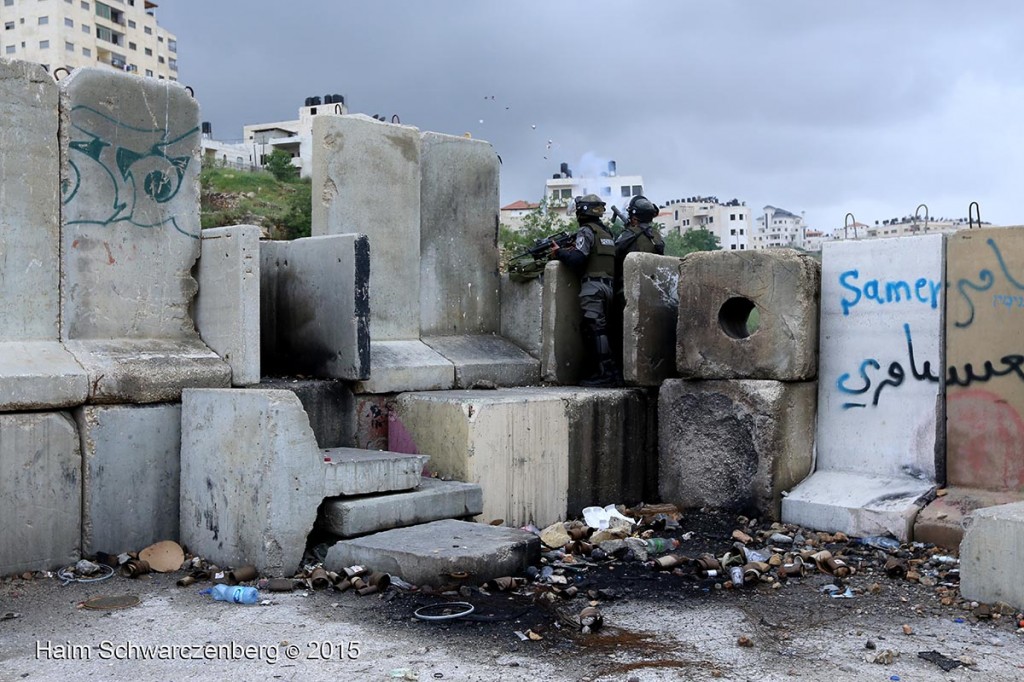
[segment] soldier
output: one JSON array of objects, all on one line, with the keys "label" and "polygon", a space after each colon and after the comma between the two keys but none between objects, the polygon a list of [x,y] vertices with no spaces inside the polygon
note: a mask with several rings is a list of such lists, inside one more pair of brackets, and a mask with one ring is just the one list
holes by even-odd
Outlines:
[{"label": "soldier", "polygon": [[652,223],[659,210],[657,206],[641,194],[632,198],[627,207],[627,222],[622,231],[615,240],[615,269],[614,302],[610,315],[612,332],[610,337],[615,357],[621,358],[623,349],[622,327],[625,304],[623,274],[624,260],[629,253],[638,252],[664,254],[665,246],[662,236]]},{"label": "soldier", "polygon": [[621,383],[621,373],[613,356],[608,334],[608,315],[612,306],[615,265],[615,252],[614,239],[608,229],[601,221],[605,211],[605,203],[597,195],[589,194],[575,199],[575,210],[579,228],[573,248],[560,249],[555,243],[552,248],[553,257],[567,264],[581,279],[579,299],[583,315],[584,342],[596,363],[596,373],[579,383],[584,386],[615,386]]}]

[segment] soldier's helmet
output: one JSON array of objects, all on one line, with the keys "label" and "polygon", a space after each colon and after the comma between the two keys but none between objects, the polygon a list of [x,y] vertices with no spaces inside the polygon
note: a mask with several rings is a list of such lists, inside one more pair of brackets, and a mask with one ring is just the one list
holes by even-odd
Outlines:
[{"label": "soldier's helmet", "polygon": [[588,194],[580,197],[576,197],[575,201],[577,217],[601,218],[604,214],[606,205],[604,201],[594,194]]},{"label": "soldier's helmet", "polygon": [[636,217],[639,222],[648,222],[652,220],[657,216],[659,209],[655,204],[642,195],[637,195],[632,198],[627,208],[627,212],[630,217]]}]

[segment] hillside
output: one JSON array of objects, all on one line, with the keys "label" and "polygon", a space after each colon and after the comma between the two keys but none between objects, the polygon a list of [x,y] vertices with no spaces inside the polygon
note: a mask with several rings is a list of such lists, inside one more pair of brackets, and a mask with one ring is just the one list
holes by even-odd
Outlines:
[{"label": "hillside", "polygon": [[311,217],[311,183],[307,180],[280,181],[266,171],[253,172],[241,171],[228,168],[204,166],[200,176],[201,188],[201,224],[204,228],[243,224],[250,224],[260,226],[265,237],[273,239],[292,239],[310,235]]}]

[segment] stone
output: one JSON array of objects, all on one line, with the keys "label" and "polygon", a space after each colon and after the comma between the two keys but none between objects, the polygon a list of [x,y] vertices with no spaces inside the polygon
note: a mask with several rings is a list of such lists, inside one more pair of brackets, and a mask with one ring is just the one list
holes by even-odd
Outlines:
[{"label": "stone", "polygon": [[74,563],[81,557],[80,545],[82,478],[81,474],[82,462],[79,436],[73,419],[66,412],[35,412],[22,414],[0,414],[0,520],[0,575],[39,570],[54,570]]},{"label": "stone", "polygon": [[284,241],[263,241],[260,250],[261,350],[267,373],[278,375],[300,375],[356,381],[371,378],[370,337],[370,252],[368,239],[364,235],[339,234]]},{"label": "stone", "polygon": [[568,544],[571,540],[563,522],[556,522],[543,529],[540,535],[541,542],[547,547],[553,549],[558,549]]},{"label": "stone", "polygon": [[203,342],[231,367],[231,385],[240,387],[258,384],[261,376],[260,355],[260,275],[259,246],[260,228],[252,225],[237,225],[203,230],[200,255],[196,275],[199,288],[195,303],[195,323]]},{"label": "stone", "polygon": [[440,354],[419,340],[373,341],[370,345],[370,362],[372,369],[370,379],[353,383],[353,391],[358,394],[377,394],[424,390],[445,390],[453,387],[455,380],[455,366]]},{"label": "stone", "polygon": [[964,599],[986,603],[1005,602],[1019,611],[1024,609],[1024,584],[1020,579],[1020,558],[1024,549],[1024,501],[974,510],[966,520],[966,528],[960,548],[960,593]]},{"label": "stone", "polygon": [[501,336],[511,341],[535,358],[541,358],[542,337],[541,333],[543,281],[540,277],[521,282],[511,281],[507,274],[502,274],[500,284]]},{"label": "stone", "polygon": [[451,573],[467,573],[475,585],[494,578],[523,574],[527,567],[537,563],[540,557],[540,541],[538,537],[522,530],[454,520],[444,520],[416,526],[391,530],[352,540],[341,541],[331,547],[324,563],[326,569],[337,571],[347,566],[361,565],[399,577],[413,584],[437,586],[452,582]]},{"label": "stone", "polygon": [[582,315],[579,303],[580,280],[565,264],[552,260],[546,266],[543,274],[542,315],[541,378],[545,381],[565,385],[577,384],[584,371],[583,359],[588,357],[582,338]]},{"label": "stone", "polygon": [[[807,381],[816,379],[818,359],[818,310],[821,273],[819,263],[811,257],[789,249],[773,249],[757,251],[720,251],[691,253],[679,265],[679,304],[676,366],[681,376],[693,379],[761,379],[781,381]],[[751,329],[755,310],[757,315],[757,329]]]},{"label": "stone", "polygon": [[179,539],[181,408],[177,403],[139,406],[83,406],[74,413],[83,446],[82,456],[83,482],[81,542],[83,555],[92,556],[99,552],[116,555],[124,552],[140,550],[158,541]]},{"label": "stone", "polygon": [[481,382],[491,382],[499,386],[513,386],[537,384],[540,379],[540,362],[501,336],[491,335],[465,335],[459,336],[424,337],[423,342],[454,365],[455,383],[454,388],[471,388]]},{"label": "stone", "polygon": [[482,498],[479,485],[422,477],[417,488],[404,492],[326,499],[317,524],[324,530],[338,537],[348,538],[386,530],[452,518],[467,518],[479,514],[482,508]]},{"label": "stone", "polygon": [[638,252],[627,255],[623,265],[623,289],[625,300],[623,318],[622,373],[627,384],[657,387],[666,379],[678,376],[675,366],[677,342],[676,337],[679,304],[678,299],[680,258]]},{"label": "stone", "polygon": [[331,448],[322,450],[323,458],[331,465],[326,467],[328,486],[339,495],[354,496],[411,490],[425,483],[422,473],[429,459],[427,455],[414,455],[384,451],[372,451],[353,448]]},{"label": "stone", "polygon": [[682,508],[710,507],[739,513],[756,512],[774,520],[780,519],[782,493],[807,476],[812,468],[816,382],[780,382],[765,380],[692,381],[672,378],[662,384],[658,399],[659,487],[661,499]]}]

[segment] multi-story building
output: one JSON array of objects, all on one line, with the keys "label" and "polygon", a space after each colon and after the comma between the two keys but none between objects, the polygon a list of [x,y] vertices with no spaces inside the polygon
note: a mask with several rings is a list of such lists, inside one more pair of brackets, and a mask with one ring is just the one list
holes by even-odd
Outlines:
[{"label": "multi-story building", "polygon": [[610,210],[612,205],[617,205],[621,208],[627,204],[631,198],[644,193],[642,175],[617,176],[615,161],[608,161],[607,170],[584,177],[574,177],[567,163],[562,163],[559,172],[546,181],[545,196],[549,209],[557,210],[566,208],[573,197],[594,193],[603,199]]},{"label": "multi-story building", "polygon": [[158,25],[155,13],[157,5],[149,0],[108,0],[104,2],[93,0],[1,0],[0,19],[4,29],[0,33],[0,57],[41,63],[51,71],[61,68],[94,67],[109,68],[161,79],[178,80],[177,43],[176,36]]},{"label": "multi-story building", "polygon": [[764,206],[763,214],[757,218],[757,224],[752,245],[752,249],[783,248],[805,248],[805,227],[804,218],[783,209],[770,206]]},{"label": "multi-story building", "polygon": [[313,120],[319,114],[348,114],[343,95],[326,95],[322,100],[319,96],[306,98],[304,106],[299,109],[299,120],[244,125],[242,147],[251,151],[250,157],[254,166],[262,167],[266,162],[267,158],[275,149],[284,151],[292,155],[292,164],[298,168],[301,177],[310,177],[312,170],[312,132]]},{"label": "multi-story building", "polygon": [[750,248],[750,209],[736,198],[723,203],[716,197],[689,197],[669,200],[663,207],[657,220],[663,224],[666,233],[675,232],[681,235],[689,230],[706,229],[718,238],[720,247],[724,250],[746,250]]}]

